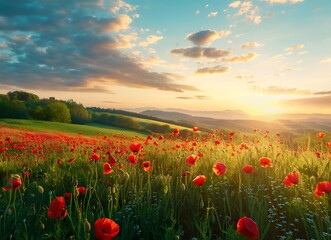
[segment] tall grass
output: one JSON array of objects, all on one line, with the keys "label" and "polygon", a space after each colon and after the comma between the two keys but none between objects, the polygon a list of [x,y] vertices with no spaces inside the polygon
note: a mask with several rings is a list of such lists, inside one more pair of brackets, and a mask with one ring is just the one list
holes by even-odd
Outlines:
[{"label": "tall grass", "polygon": [[[239,218],[247,215],[258,224],[261,239],[331,239],[331,197],[329,193],[319,197],[314,197],[314,190],[318,181],[331,181],[330,150],[325,144],[327,137],[317,142],[307,150],[308,135],[293,147],[289,141],[270,133],[257,133],[246,135],[236,132],[231,140],[218,132],[211,134],[205,139],[198,134],[191,135],[184,139],[173,136],[160,141],[156,136],[151,140],[139,137],[110,136],[102,134],[87,138],[81,135],[57,135],[2,128],[0,132],[1,145],[0,162],[1,185],[5,187],[12,173],[21,175],[23,185],[17,190],[0,191],[0,235],[5,239],[94,239],[94,222],[101,217],[111,218],[120,225],[120,232],[116,239],[246,239],[236,231],[236,224]],[[72,197],[66,199],[68,215],[65,219],[50,219],[47,214],[50,203],[56,196],[63,196],[70,192]],[[137,154],[138,162],[134,164],[128,162],[127,157],[131,152],[129,146],[133,142],[143,143],[143,149]],[[301,173],[299,183],[291,187],[285,186],[282,182],[285,176],[294,171]],[[112,173],[107,175],[103,174],[103,164],[108,162],[109,154],[113,155],[117,161]],[[227,172],[219,177],[212,171],[215,161],[226,164]],[[258,161],[262,157],[270,157],[273,167],[263,169]],[[203,173],[207,178],[205,183],[201,186],[194,185],[191,180]],[[200,154],[194,166],[187,165],[185,159],[192,154]],[[146,173],[140,164],[147,160],[152,162],[153,170]],[[242,167],[246,165],[251,165],[255,168],[252,174],[243,173]],[[90,160],[93,152],[101,156],[99,161]],[[87,192],[81,195],[76,188],[85,187]],[[316,150],[323,154],[319,158],[315,155]],[[187,176],[183,176],[184,171],[190,172]],[[219,144],[215,144],[215,140],[219,140]]]}]

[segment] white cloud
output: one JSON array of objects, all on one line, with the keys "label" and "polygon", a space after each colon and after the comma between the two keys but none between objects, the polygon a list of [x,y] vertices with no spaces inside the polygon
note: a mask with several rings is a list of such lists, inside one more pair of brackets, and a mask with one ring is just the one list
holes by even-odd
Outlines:
[{"label": "white cloud", "polygon": [[218,14],[218,12],[212,12],[209,14],[208,15],[209,18],[214,17],[216,17]]},{"label": "white cloud", "polygon": [[146,40],[139,43],[140,46],[145,46],[145,47],[155,43],[163,39],[163,36],[149,35],[146,39]]},{"label": "white cloud", "polygon": [[238,8],[240,6],[241,2],[239,1],[236,1],[232,2],[230,5],[229,3],[229,7],[236,8]]},{"label": "white cloud", "polygon": [[304,48],[304,44],[300,44],[302,45],[296,45],[289,47],[284,50],[288,51],[292,51],[294,50],[303,49]]},{"label": "white cloud", "polygon": [[251,1],[246,1],[248,2],[242,2],[241,6],[240,7],[240,8],[236,14],[236,15],[240,15],[239,16],[249,12],[249,11],[251,8],[253,6]]},{"label": "white cloud", "polygon": [[256,48],[262,45],[258,44],[260,43],[254,42],[246,42],[248,43],[244,43],[239,46],[244,49],[249,48]]}]

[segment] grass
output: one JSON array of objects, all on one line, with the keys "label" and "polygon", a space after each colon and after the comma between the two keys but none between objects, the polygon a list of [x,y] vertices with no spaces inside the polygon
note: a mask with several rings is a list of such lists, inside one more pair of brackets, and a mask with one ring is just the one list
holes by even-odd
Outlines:
[{"label": "grass", "polygon": [[100,124],[90,124],[86,125],[72,124],[54,122],[34,120],[16,119],[0,119],[0,125],[4,126],[20,128],[29,130],[33,130],[51,132],[55,132],[53,131],[60,132],[71,133],[76,134],[81,133],[84,135],[91,135],[91,136],[99,134],[102,135],[107,135],[111,134],[120,135],[124,134],[127,137],[139,136],[141,137],[149,135],[145,132],[141,132],[120,128],[118,127],[108,126]]},{"label": "grass", "polygon": [[[106,218],[114,220],[121,228],[115,239],[232,239],[236,240],[247,239],[237,231],[237,221],[244,216],[251,218],[258,226],[260,239],[310,239],[325,240],[331,238],[331,199],[330,192],[318,197],[313,193],[318,182],[331,180],[330,148],[325,144],[330,141],[330,135],[312,141],[313,136],[303,136],[293,149],[292,139],[285,139],[272,133],[243,134],[235,131],[233,138],[218,132],[209,135],[205,138],[198,133],[191,134],[184,138],[175,136],[160,140],[155,137],[147,142],[145,136],[125,137],[120,134],[88,137],[81,135],[53,135],[49,132],[28,132],[21,129],[15,130],[3,127],[0,131],[0,172],[1,186],[12,186],[7,182],[15,174],[19,174],[23,185],[15,190],[0,191],[0,234],[5,239],[93,239],[96,233],[94,223],[97,219]],[[51,219],[48,214],[50,203],[57,197],[64,195],[71,192],[71,198],[65,198],[68,215],[63,219]],[[294,171],[300,174],[299,181],[292,186],[284,186],[283,179]],[[221,175],[214,174],[213,167],[217,161],[226,165],[226,172]],[[273,167],[261,168],[259,160],[262,156],[270,158]],[[112,174],[103,174],[104,165],[115,157],[116,163],[112,162]],[[206,180],[200,187],[194,184],[193,179],[200,175],[206,175]],[[130,143],[142,143],[142,148],[137,152],[133,153],[130,148]],[[194,164],[189,165],[185,159],[191,155],[199,155]],[[250,174],[243,173],[242,166],[253,165],[254,171]],[[153,169],[145,173],[142,164],[148,160]],[[134,153],[137,161],[131,164],[127,157]],[[85,193],[79,193],[79,187],[87,188]],[[316,156],[315,151],[321,152],[320,158]],[[190,174],[182,176],[186,170]],[[95,154],[100,157],[92,159]]]}]

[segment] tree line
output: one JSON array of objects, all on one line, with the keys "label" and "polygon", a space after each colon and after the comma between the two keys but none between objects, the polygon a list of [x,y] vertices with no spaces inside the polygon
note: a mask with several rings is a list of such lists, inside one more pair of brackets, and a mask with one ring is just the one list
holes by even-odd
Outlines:
[{"label": "tree line", "polygon": [[56,98],[51,97],[47,99],[40,99],[36,94],[20,91],[13,91],[6,94],[0,94],[0,118],[34,119],[41,120],[57,122],[83,124],[91,121],[92,117],[92,113],[84,108],[82,104],[77,103],[72,100],[65,101],[54,99]]}]

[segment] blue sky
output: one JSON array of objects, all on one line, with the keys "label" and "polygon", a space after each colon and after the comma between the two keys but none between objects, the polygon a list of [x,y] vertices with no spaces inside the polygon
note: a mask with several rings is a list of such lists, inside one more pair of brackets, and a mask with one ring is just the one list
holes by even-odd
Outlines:
[{"label": "blue sky", "polygon": [[150,107],[169,108],[174,107],[195,110],[218,110],[231,109],[242,110],[254,115],[291,112],[318,113],[331,113],[331,14],[331,2],[327,0],[254,0],[250,1],[158,0],[129,1],[85,0],[30,1],[2,0],[0,4],[0,93],[16,90],[30,91],[42,97],[52,96],[62,100],[73,99],[87,106],[118,108]]}]

